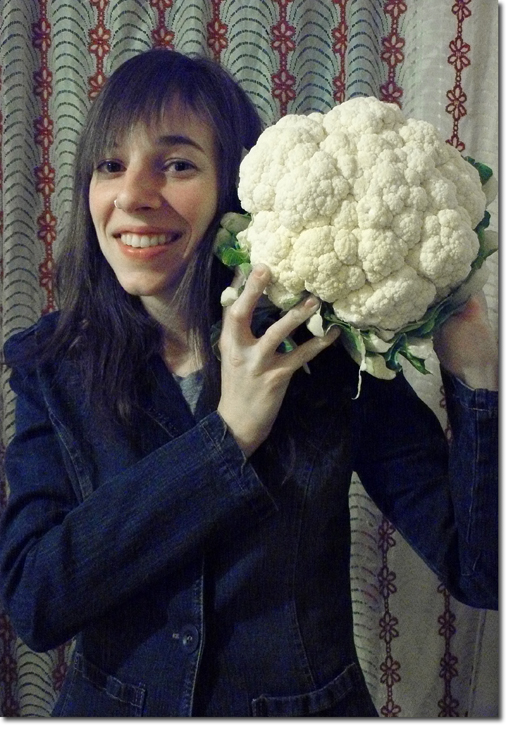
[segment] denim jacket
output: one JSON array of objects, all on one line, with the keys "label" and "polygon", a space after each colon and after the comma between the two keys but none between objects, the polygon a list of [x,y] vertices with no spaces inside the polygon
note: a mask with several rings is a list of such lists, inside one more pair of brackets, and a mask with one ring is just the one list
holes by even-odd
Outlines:
[{"label": "denim jacket", "polygon": [[[135,448],[120,429],[106,439],[104,430],[87,405],[76,369],[70,359],[42,367],[30,363],[13,371],[10,383],[17,394],[16,433],[7,450],[6,467],[11,493],[1,524],[0,582],[4,605],[22,639],[33,649],[43,652],[76,636],[75,656],[53,714],[57,716],[176,716],[365,717],[377,715],[359,667],[353,639],[350,585],[350,534],[348,493],[352,471],[357,472],[370,496],[458,600],[477,607],[497,608],[497,395],[445,378],[453,438],[450,451],[438,421],[400,375],[388,382],[364,375],[360,396],[355,399],[359,371],[342,348],[334,346],[317,356],[310,368],[295,375],[274,429],[294,431],[295,459],[285,461],[263,447],[247,460],[217,412],[199,407],[195,417],[160,357],[151,362],[154,386],[138,417],[142,445]],[[55,313],[6,343],[8,359],[34,337],[42,339],[55,327]]]}]

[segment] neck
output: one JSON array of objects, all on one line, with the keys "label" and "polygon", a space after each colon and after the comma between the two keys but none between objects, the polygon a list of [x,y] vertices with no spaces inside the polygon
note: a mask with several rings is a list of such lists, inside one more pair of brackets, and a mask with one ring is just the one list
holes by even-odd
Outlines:
[{"label": "neck", "polygon": [[168,301],[141,296],[141,300],[148,313],[159,323],[163,330],[163,358],[169,371],[179,376],[186,376],[192,372],[200,369],[202,365],[200,356],[194,346],[191,335],[186,326],[186,320],[174,305]]},{"label": "neck", "polygon": [[201,369],[202,364],[200,356],[191,345],[180,340],[175,340],[174,337],[170,337],[166,334],[164,341],[164,350],[163,357],[168,370],[178,376],[184,377],[195,371]]}]

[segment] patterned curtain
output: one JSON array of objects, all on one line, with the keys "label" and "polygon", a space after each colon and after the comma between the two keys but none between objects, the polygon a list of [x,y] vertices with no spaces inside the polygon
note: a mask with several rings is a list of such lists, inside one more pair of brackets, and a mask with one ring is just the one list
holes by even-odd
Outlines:
[{"label": "patterned curtain", "polygon": [[[167,46],[187,53],[202,52],[224,63],[251,95],[267,124],[287,113],[325,112],[335,103],[363,93],[400,104],[406,114],[432,121],[452,145],[497,170],[498,112],[498,4],[493,0],[72,0],[1,0],[1,172],[0,328],[3,340],[56,307],[50,277],[65,218],[70,215],[71,173],[76,137],[89,104],[113,69],[136,52],[155,46]],[[376,705],[382,717],[494,717],[498,715],[498,614],[468,609],[454,600],[379,513],[355,479],[351,495],[353,550],[352,568],[356,638],[360,660]],[[32,653],[16,636],[5,614],[0,613],[0,706],[4,717],[47,717],[63,681],[71,645],[43,654]],[[408,376],[445,425],[443,398],[434,358],[431,377]],[[3,374],[0,395],[3,403],[1,443],[4,447],[13,431],[13,398]],[[497,311],[497,271],[493,261],[486,293],[495,323]],[[0,506],[5,504],[9,488],[1,484]],[[497,227],[497,212],[492,206],[492,229]]]}]

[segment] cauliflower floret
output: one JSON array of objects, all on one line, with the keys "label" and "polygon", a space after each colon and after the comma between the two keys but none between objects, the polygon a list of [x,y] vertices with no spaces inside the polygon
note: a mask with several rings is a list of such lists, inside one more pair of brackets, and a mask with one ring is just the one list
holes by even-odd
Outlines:
[{"label": "cauliflower floret", "polygon": [[458,207],[458,202],[456,192],[456,186],[452,181],[445,179],[437,172],[426,179],[424,183],[424,187],[430,199],[431,209],[448,209]]},{"label": "cauliflower floret", "polygon": [[442,299],[455,287],[466,279],[470,271],[470,266],[477,255],[479,248],[479,243],[477,235],[470,227],[467,219],[463,218],[458,210],[445,209],[441,211],[435,216],[431,216],[427,219],[425,229],[425,236],[418,245],[411,250],[406,259],[407,263],[413,267],[417,272],[436,284],[437,294],[437,300]]},{"label": "cauliflower floret", "polygon": [[446,149],[451,146],[444,142],[436,128],[426,121],[413,119],[408,119],[405,124],[398,130],[399,134],[405,142],[405,146],[407,150],[419,150],[424,152],[437,166],[446,162],[450,156],[450,152]]},{"label": "cauliflower floret", "polygon": [[454,184],[455,188],[455,194],[458,205],[466,209],[470,217],[471,227],[475,228],[481,220],[486,206],[486,195],[480,185],[480,181],[478,171],[472,166],[467,163],[461,156],[457,156],[439,167],[439,173]]},{"label": "cauliflower floret", "polygon": [[262,263],[267,265],[273,273],[280,272],[279,281],[289,296],[300,294],[304,289],[304,282],[292,266],[290,260],[295,234],[279,223],[279,218],[277,214],[270,212],[260,212],[254,216],[251,227],[238,234],[238,241],[243,248],[250,251],[252,264]]},{"label": "cauliflower floret", "polygon": [[403,211],[394,217],[392,224],[392,230],[394,234],[409,246],[416,244],[421,240],[424,219],[421,213],[413,209],[408,208]]},{"label": "cauliflower floret", "polygon": [[360,240],[358,252],[362,267],[370,283],[374,283],[389,275],[403,266],[408,247],[404,241],[396,237],[393,231],[386,229],[365,229],[360,232]]},{"label": "cauliflower floret", "polygon": [[336,230],[342,229],[351,230],[358,228],[358,219],[357,204],[355,198],[350,195],[340,202],[340,208],[335,213],[332,218],[332,223]]},{"label": "cauliflower floret", "polygon": [[392,332],[420,319],[428,308],[443,298],[466,278],[480,246],[474,230],[485,214],[486,199],[477,170],[443,139],[434,126],[421,120],[406,119],[399,107],[370,97],[356,97],[334,107],[325,114],[287,115],[265,131],[241,163],[239,193],[243,207],[253,216],[250,225],[238,238],[250,253],[252,263],[264,262],[271,268],[272,281],[266,293],[279,308],[307,291],[332,304],[337,316],[359,328],[374,327]]},{"label": "cauliflower floret", "polygon": [[332,226],[323,227],[305,230],[298,236],[294,244],[291,259],[292,266],[304,281],[305,289],[326,302],[332,302],[343,295],[343,293],[360,287],[365,283],[365,275],[361,268],[343,263],[338,257],[334,247],[334,240],[336,233]]},{"label": "cauliflower floret", "polygon": [[432,301],[436,293],[436,287],[427,280],[418,276],[413,268],[405,264],[403,267],[379,282],[372,284],[367,283],[357,290],[352,291],[343,298],[333,304],[335,314],[341,319],[361,328],[372,326],[394,331],[400,328],[411,320],[416,320],[422,317]]},{"label": "cauliflower floret", "polygon": [[358,222],[360,229],[364,230],[369,229],[384,230],[391,226],[393,221],[393,214],[381,197],[371,193],[362,197],[359,201],[357,205]]},{"label": "cauliflower floret", "polygon": [[338,207],[338,202],[350,192],[350,183],[339,173],[335,162],[331,155],[319,150],[308,160],[303,162],[291,172],[285,174],[276,186],[276,192],[274,210],[279,214],[281,223],[285,226],[295,231],[301,231],[306,225],[314,223],[324,219],[327,223]]},{"label": "cauliflower floret", "polygon": [[356,176],[360,166],[357,154],[357,149],[350,137],[342,130],[338,130],[330,134],[319,144],[319,149],[332,156],[339,170],[340,174],[350,181]]},{"label": "cauliflower floret", "polygon": [[[251,160],[247,162],[248,155],[241,161],[240,168],[239,198],[244,209],[252,214],[262,210],[273,210],[275,202],[275,190],[277,185],[289,171],[295,171],[301,163],[313,157],[319,149],[319,137],[323,135],[323,126],[311,121],[308,125],[308,119],[302,116],[290,116],[295,118],[292,122],[290,117],[283,117],[276,124],[263,131],[259,139],[259,144],[251,150]],[[270,160],[268,149],[277,151]]]},{"label": "cauliflower floret", "polygon": [[348,100],[332,109],[325,114],[324,124],[325,130],[329,134],[338,129],[345,129],[354,136],[359,136],[366,133],[379,133],[387,129],[395,129],[397,125],[402,124],[405,118],[397,105],[382,102],[372,97],[357,97]]},{"label": "cauliflower floret", "polygon": [[353,228],[346,228],[335,226],[333,228],[335,233],[333,243],[333,247],[336,254],[341,263],[348,265],[355,265],[358,261],[358,257],[359,239],[354,232]]}]

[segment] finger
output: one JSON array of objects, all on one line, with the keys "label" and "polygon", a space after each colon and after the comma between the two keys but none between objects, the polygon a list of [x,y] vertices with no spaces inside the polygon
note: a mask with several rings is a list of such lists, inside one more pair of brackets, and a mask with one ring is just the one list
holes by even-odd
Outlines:
[{"label": "finger", "polygon": [[235,274],[229,287],[225,288],[221,294],[220,302],[223,307],[223,319],[224,317],[224,309],[235,303],[239,296],[246,278],[240,268],[238,267],[234,270]]},{"label": "finger", "polygon": [[238,289],[244,284],[245,278],[244,274],[243,273],[240,269],[241,268],[237,267],[234,272],[235,272],[234,277],[231,284],[231,287]]},{"label": "finger", "polygon": [[229,312],[229,317],[232,322],[241,324],[246,328],[250,329],[251,321],[255,307],[269,282],[271,277],[271,273],[268,267],[257,265],[250,274],[247,280],[243,291],[234,303],[227,309]]},{"label": "finger", "polygon": [[287,357],[291,357],[291,362],[295,362],[292,366],[297,369],[312,361],[315,357],[328,347],[334,343],[340,334],[340,329],[334,325],[325,336],[319,337],[313,337],[286,355]]},{"label": "finger", "polygon": [[310,296],[290,310],[281,318],[269,327],[261,340],[262,345],[270,350],[275,351],[282,342],[293,333],[293,331],[310,318],[315,313],[319,306],[319,300],[313,296]]}]

